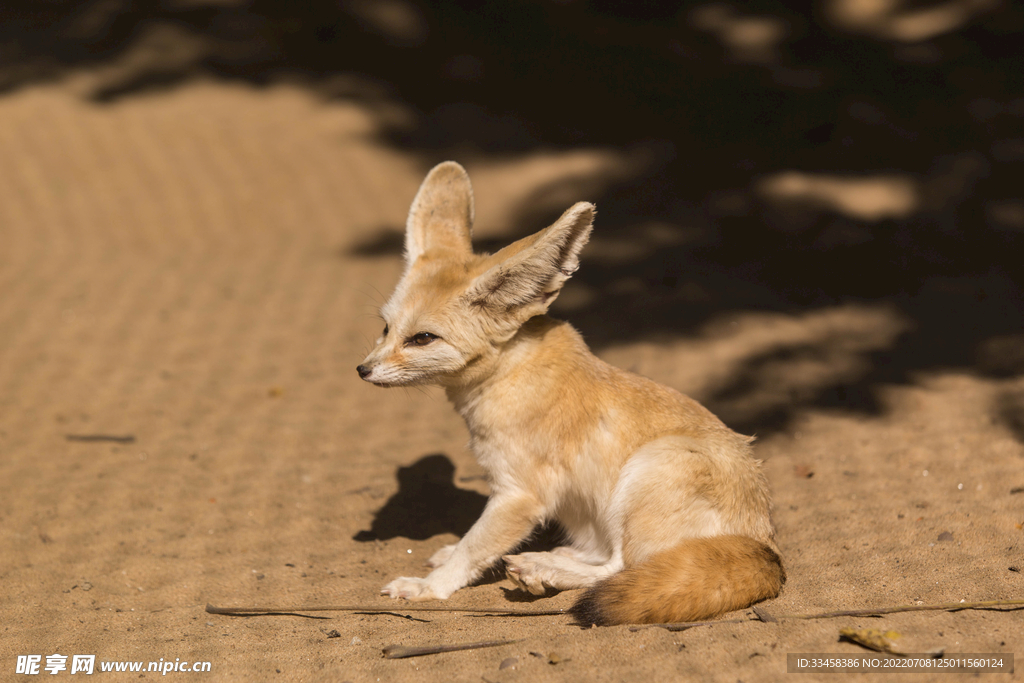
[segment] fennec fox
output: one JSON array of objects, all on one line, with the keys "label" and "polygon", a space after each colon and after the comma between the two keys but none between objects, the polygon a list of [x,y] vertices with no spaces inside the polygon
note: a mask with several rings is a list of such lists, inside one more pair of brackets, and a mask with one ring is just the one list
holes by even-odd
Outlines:
[{"label": "fennec fox", "polygon": [[[544,315],[578,264],[578,254],[588,239],[596,209],[589,202],[576,203],[548,228],[489,255],[472,252],[473,197],[468,175],[458,163],[444,162],[430,171],[411,205],[405,240],[406,271],[381,313],[386,325],[375,347],[358,368],[360,378],[382,387],[434,384],[442,386],[469,429],[473,453],[488,474],[492,493],[480,518],[457,544],[439,549],[427,563],[433,569],[426,578],[399,577],[382,588],[382,595],[413,600],[445,599],[503,558],[509,579],[535,595],[553,589],[587,588],[572,610],[584,624],[656,623],[707,619],[777,595],[786,579],[774,541],[767,484],[747,438],[735,433],[696,401],[647,379],[616,368],[595,357],[572,326]],[[571,544],[553,550],[509,555],[540,522],[555,519],[565,531]]]}]

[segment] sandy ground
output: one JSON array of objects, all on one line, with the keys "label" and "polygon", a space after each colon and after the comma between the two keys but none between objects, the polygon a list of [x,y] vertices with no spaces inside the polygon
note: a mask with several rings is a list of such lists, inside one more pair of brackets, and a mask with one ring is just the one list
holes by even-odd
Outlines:
[{"label": "sandy ground", "polygon": [[[488,490],[466,445],[466,430],[438,390],[380,390],[358,381],[354,368],[379,330],[374,313],[400,274],[400,259],[388,245],[429,162],[375,142],[373,117],[352,104],[322,101],[297,87],[262,87],[195,81],[167,91],[93,104],[62,84],[26,88],[0,99],[0,648],[0,679],[15,680],[16,655],[95,654],[98,661],[208,661],[208,674],[169,673],[168,680],[553,681],[779,680],[786,677],[786,652],[862,653],[862,647],[838,640],[843,627],[896,629],[903,650],[1024,654],[1024,612],[979,611],[718,625],[678,631],[581,628],[563,616],[516,618],[409,612],[376,594],[390,577],[424,572],[423,561],[473,522]],[[789,579],[782,595],[764,606],[774,614],[1024,597],[1024,445],[1021,441],[1024,380],[983,377],[964,370],[931,370],[900,384],[875,385],[876,411],[806,407],[757,442],[774,493],[776,525]],[[839,373],[856,377],[866,355],[886,347],[912,324],[887,305],[848,304],[790,314],[724,310],[694,335],[603,346],[601,356],[703,399],[713,396],[744,363],[773,349],[836,340],[828,354],[777,366],[754,393],[716,403],[729,420]],[[585,149],[500,159],[462,159],[476,182],[480,239],[504,241],[542,226],[510,225],[508,208],[562,176],[581,179],[553,203],[587,199],[587,176],[629,164],[621,154]],[[452,596],[452,607],[563,608],[574,600],[571,592],[532,602],[495,575]],[[365,604],[395,610],[386,614],[332,613],[322,620],[293,616],[228,617],[206,614],[206,603],[225,606]],[[383,647],[496,640],[517,641],[500,647],[401,660],[382,659]],[[573,281],[560,304],[565,317],[595,294]],[[599,217],[593,249],[584,252],[583,265],[615,256],[616,246],[601,243]],[[908,674],[900,680],[953,680],[953,674]],[[157,674],[96,673],[98,678],[152,678]],[[73,440],[93,434],[121,440]]]}]

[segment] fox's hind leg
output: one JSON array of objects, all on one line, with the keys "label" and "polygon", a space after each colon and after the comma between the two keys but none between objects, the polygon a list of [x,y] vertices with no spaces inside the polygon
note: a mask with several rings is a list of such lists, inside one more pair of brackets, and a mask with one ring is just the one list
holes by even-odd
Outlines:
[{"label": "fox's hind leg", "polygon": [[709,538],[726,535],[745,536],[772,547],[772,535],[767,484],[755,460],[749,457],[749,447],[744,437],[728,434],[715,439],[697,439],[676,435],[662,437],[644,445],[633,454],[622,470],[611,505],[622,512],[622,543],[624,560],[629,567],[635,565],[690,538]]},{"label": "fox's hind leg", "polygon": [[507,577],[519,587],[536,595],[543,595],[549,587],[558,590],[587,587],[601,579],[617,572],[623,568],[621,557],[618,553],[605,563],[599,564],[591,564],[571,556],[562,547],[551,552],[531,552],[504,556]]}]

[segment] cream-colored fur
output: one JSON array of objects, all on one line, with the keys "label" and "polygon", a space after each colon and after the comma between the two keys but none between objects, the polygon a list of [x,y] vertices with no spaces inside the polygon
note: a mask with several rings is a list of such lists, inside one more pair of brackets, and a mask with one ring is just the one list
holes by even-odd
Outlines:
[{"label": "cream-colored fur", "polygon": [[[593,355],[572,326],[545,316],[547,309],[578,265],[578,254],[589,238],[595,208],[579,202],[547,229],[520,240],[493,255],[474,254],[470,243],[474,201],[468,177],[460,165],[447,161],[430,171],[411,206],[406,235],[406,270],[393,295],[381,310],[386,329],[359,369],[360,377],[379,386],[440,384],[469,428],[473,453],[489,475],[492,494],[480,519],[457,544],[440,549],[427,563],[434,568],[425,578],[398,577],[381,590],[387,596],[412,600],[445,599],[503,558],[509,579],[532,593],[593,586],[586,599],[598,606],[579,613],[600,623],[644,620],[646,612],[601,612],[602,586],[623,569],[629,569],[630,587],[617,589],[615,600],[643,588],[648,563],[679,590],[663,599],[683,606],[666,614],[707,615],[776,595],[784,578],[774,543],[767,484],[746,437],[736,434],[697,402],[671,389],[608,365]],[[509,555],[539,523],[554,519],[566,530],[570,545],[550,551]],[[715,589],[735,594],[723,602],[693,594],[707,585],[706,567],[714,567],[720,557],[746,578]],[[673,578],[672,567],[686,564],[689,574]],[[672,552],[689,553],[685,562],[670,559]]]}]

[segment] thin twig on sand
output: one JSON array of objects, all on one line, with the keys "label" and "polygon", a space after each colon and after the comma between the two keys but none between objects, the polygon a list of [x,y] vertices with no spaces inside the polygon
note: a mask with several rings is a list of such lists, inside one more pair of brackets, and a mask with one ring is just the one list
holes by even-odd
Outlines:
[{"label": "thin twig on sand", "polygon": [[926,605],[908,605],[806,614],[771,615],[761,607],[754,608],[755,618],[746,618],[708,621],[653,624],[629,627],[633,632],[649,628],[662,628],[672,631],[680,631],[695,627],[714,624],[743,623],[754,621],[771,622],[785,620],[808,620],[847,617],[873,617],[896,613],[922,611],[947,611],[951,612],[978,609],[995,609],[1007,607],[1012,611],[1016,609],[1024,609],[1024,599],[1016,600],[998,600],[967,603],[963,602]]},{"label": "thin twig on sand", "polygon": [[134,435],[88,434],[66,434],[66,440],[76,442],[109,442],[125,444],[134,443],[136,439]]},{"label": "thin twig on sand", "polygon": [[219,607],[207,604],[205,611],[212,614],[236,616],[269,615],[294,615],[305,616],[297,613],[306,612],[325,612],[329,611],[350,612],[357,612],[369,614],[392,614],[406,612],[439,612],[502,616],[555,616],[568,614],[566,609],[544,610],[523,610],[500,608],[485,608],[434,606],[408,606],[383,608],[378,606],[364,605],[307,606],[247,607]]},{"label": "thin twig on sand", "polygon": [[474,649],[493,647],[521,642],[521,640],[497,640],[493,641],[483,641],[471,643],[428,646],[414,646],[392,645],[384,647],[382,651],[384,658],[391,659],[405,658],[450,652]]}]

